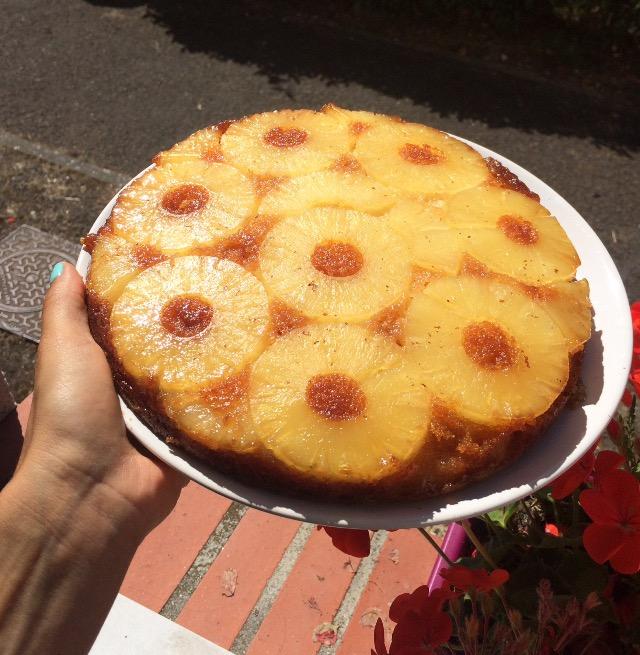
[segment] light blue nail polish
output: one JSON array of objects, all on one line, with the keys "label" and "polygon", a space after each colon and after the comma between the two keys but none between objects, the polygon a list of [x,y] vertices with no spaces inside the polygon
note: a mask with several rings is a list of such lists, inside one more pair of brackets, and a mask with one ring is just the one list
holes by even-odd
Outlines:
[{"label": "light blue nail polish", "polygon": [[64,269],[64,265],[63,262],[58,262],[52,269],[50,275],[50,283],[52,283],[62,274]]}]

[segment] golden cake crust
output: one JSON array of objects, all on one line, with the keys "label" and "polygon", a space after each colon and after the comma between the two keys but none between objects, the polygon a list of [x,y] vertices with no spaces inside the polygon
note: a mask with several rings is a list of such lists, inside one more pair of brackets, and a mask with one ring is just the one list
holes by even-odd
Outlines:
[{"label": "golden cake crust", "polygon": [[[384,251],[361,216],[390,216],[399,199],[377,172],[386,175],[364,140],[358,160],[358,139],[370,129],[366,112],[350,112],[328,105],[323,114],[336,121],[318,124],[336,135],[330,150],[336,164],[313,153],[299,157],[303,176],[290,177],[295,161],[273,166],[259,157],[241,166],[238,176],[229,170],[245,147],[244,121],[228,121],[203,131],[153,159],[160,171],[177,171],[183,185],[160,199],[173,215],[195,215],[213,192],[219,207],[205,219],[222,224],[209,240],[206,231],[163,237],[161,220],[148,239],[144,220],[135,222],[135,234],[128,232],[131,211],[125,203],[137,200],[135,190],[117,203],[114,212],[97,234],[84,237],[83,247],[95,257],[87,279],[86,296],[91,333],[107,355],[118,394],[158,437],[248,484],[301,495],[372,501],[422,498],[452,491],[491,474],[519,457],[546,429],[578,388],[583,345],[590,331],[586,282],[581,288],[562,272],[542,279],[526,274],[508,275],[504,264],[492,270],[489,260],[478,261],[463,245],[469,230],[488,231],[488,226],[442,216],[450,197],[441,191],[447,179],[453,180],[455,195],[467,192],[465,177],[453,162],[449,176],[433,185],[434,194],[417,198],[410,182],[402,192],[412,204],[419,201],[433,230],[427,235],[436,251],[445,241],[461,251],[453,270],[450,255],[424,259],[422,253],[403,269],[395,255],[371,274],[375,278],[388,274],[394,280],[383,295],[365,298],[370,254]],[[554,339],[565,339],[567,363],[557,375],[555,396],[539,416],[497,415],[481,423],[456,409],[455,392],[440,395],[429,389],[429,414],[422,429],[416,421],[405,429],[422,431],[419,439],[405,445],[402,455],[385,454],[376,470],[360,472],[347,469],[335,475],[291,463],[275,440],[254,437],[256,417],[248,411],[249,404],[257,402],[252,380],[256,359],[276,345],[328,330],[342,320],[355,326],[344,328],[388,343],[390,361],[423,347],[411,339],[412,303],[427,293],[429,305],[439,293],[451,293],[441,282],[452,277],[463,285],[494,285],[499,295],[518,307],[533,302],[555,326]],[[123,292],[144,273],[191,255],[229,263],[265,284],[268,301],[253,353],[232,372],[192,390],[187,380],[168,388],[154,367],[134,370],[120,353],[111,326],[115,302],[123,303]],[[360,286],[331,310],[311,309],[307,297],[318,303],[315,289],[301,297],[292,285],[282,284],[280,239],[285,239],[306,220],[316,226],[318,243],[306,255],[318,275],[340,280],[361,279]],[[470,154],[472,183],[505,191],[499,202],[511,202],[511,193],[539,204],[538,196],[496,159],[483,160],[485,174]],[[315,136],[312,115],[289,113],[298,127],[277,127],[277,113],[261,117],[273,148],[295,148],[315,137],[324,148],[323,135]],[[366,203],[366,210],[301,208],[307,219],[281,214],[283,202],[304,203],[307,190],[336,181],[345,188],[332,194],[330,203],[339,202],[342,193],[354,203]],[[547,215],[530,216],[525,202],[523,217],[503,216],[493,229],[515,243],[534,242],[549,229]],[[189,409],[191,400],[211,411],[215,425],[224,425],[227,437],[216,440],[191,432],[177,422],[172,408]],[[481,334],[481,344],[466,349],[488,370],[507,368],[521,355],[487,354],[486,341],[492,330],[467,318],[466,334]],[[329,431],[354,422],[371,408],[358,395],[323,417]],[[444,156],[438,146],[401,147],[399,156],[417,167],[439,164]],[[219,173],[246,193],[237,203],[228,189],[208,187],[208,165],[222,167]],[[413,224],[401,214],[397,232],[388,235],[386,251],[392,253]],[[310,400],[307,385],[307,405],[335,402],[334,389],[349,389],[350,379]],[[563,314],[562,303],[575,302],[581,320],[574,321]],[[335,240],[328,238],[346,222],[361,226]],[[363,198],[358,186],[363,179],[372,180],[373,195]],[[407,139],[423,134],[422,127],[407,123]],[[193,185],[187,177],[192,169],[203,182]],[[450,137],[435,137],[435,142],[448,148]],[[412,218],[414,206],[400,205]],[[215,306],[206,319],[216,321]],[[367,166],[376,174],[370,179]],[[227,145],[220,140],[228,133]]]}]

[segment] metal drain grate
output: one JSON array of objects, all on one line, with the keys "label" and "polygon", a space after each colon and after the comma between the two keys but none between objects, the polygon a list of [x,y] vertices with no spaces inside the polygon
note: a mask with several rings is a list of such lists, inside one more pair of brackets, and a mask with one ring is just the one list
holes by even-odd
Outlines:
[{"label": "metal drain grate", "polygon": [[48,285],[50,270],[55,263],[63,260],[75,264],[81,246],[65,239],[42,231],[30,226],[20,226],[0,241],[0,328],[36,342],[40,340],[40,317],[44,295]]}]

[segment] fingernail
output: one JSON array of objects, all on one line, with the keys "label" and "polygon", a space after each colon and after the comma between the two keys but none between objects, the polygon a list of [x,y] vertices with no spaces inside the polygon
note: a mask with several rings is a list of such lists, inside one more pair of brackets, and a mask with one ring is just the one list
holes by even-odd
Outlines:
[{"label": "fingernail", "polygon": [[64,268],[64,262],[59,262],[54,265],[51,271],[50,276],[50,284],[54,282],[63,272]]}]

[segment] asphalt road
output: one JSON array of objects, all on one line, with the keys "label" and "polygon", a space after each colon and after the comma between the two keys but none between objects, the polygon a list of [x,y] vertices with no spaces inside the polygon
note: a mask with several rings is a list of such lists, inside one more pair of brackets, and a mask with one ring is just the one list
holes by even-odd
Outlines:
[{"label": "asphalt road", "polygon": [[[191,2],[104,0],[3,0],[0,29],[0,129],[120,174],[133,175],[157,152],[206,124],[259,111],[288,107],[318,107],[327,102],[395,114],[432,125],[483,144],[524,166],[560,192],[590,223],[614,257],[632,299],[640,298],[640,122],[635,111],[547,79],[532,80],[442,54],[411,50],[362,33],[357,25],[331,29],[319,24],[306,24],[303,12],[274,16],[268,2],[195,0]],[[71,176],[67,195],[79,198],[71,212],[56,214],[57,205],[46,175],[64,175],[25,157],[21,175],[12,175],[17,162],[6,160],[1,170],[0,237],[8,228],[5,218],[18,204],[22,221],[76,239],[90,226],[107,190],[96,191],[91,176]]]}]

